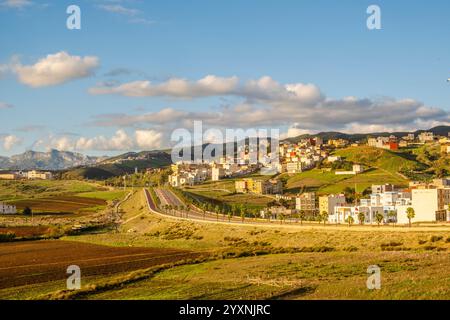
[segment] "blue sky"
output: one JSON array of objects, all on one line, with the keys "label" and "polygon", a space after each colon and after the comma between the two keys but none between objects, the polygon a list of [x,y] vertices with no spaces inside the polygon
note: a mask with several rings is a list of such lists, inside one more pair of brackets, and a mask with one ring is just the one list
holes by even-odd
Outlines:
[{"label": "blue sky", "polygon": [[[3,121],[0,130],[0,155],[16,154],[28,149],[45,150],[51,148],[73,150],[89,154],[115,154],[130,150],[153,149],[167,146],[173,128],[186,127],[194,120],[202,120],[208,127],[279,127],[285,135],[331,130],[348,131],[410,130],[449,123],[450,85],[445,80],[450,77],[450,3],[446,1],[286,1],[219,1],[149,1],[127,0],[65,1],[0,0],[0,117]],[[81,9],[81,30],[67,30],[66,25],[66,7],[76,3]],[[367,30],[367,6],[375,4],[381,8],[382,30]],[[39,73],[37,63],[41,60],[47,66],[52,63],[74,63],[75,67],[57,74]],[[209,75],[211,81],[197,82]],[[173,78],[183,81],[174,84]]]}]

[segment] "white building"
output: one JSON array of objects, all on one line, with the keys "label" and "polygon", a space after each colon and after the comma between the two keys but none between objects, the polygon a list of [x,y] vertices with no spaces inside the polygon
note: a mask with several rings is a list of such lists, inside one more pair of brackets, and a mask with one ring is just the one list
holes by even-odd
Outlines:
[{"label": "white building", "polygon": [[212,181],[218,181],[224,177],[225,175],[225,170],[221,167],[216,167],[212,168]]},{"label": "white building", "polygon": [[411,207],[415,210],[415,218],[411,221],[422,222],[449,221],[450,219],[448,212],[448,205],[450,202],[450,188],[431,188],[427,189],[412,189],[412,199],[411,206],[406,205],[402,207],[401,206],[402,212],[397,212],[397,218],[399,223],[408,223],[409,221],[406,214],[406,208]]},{"label": "white building", "polygon": [[16,206],[13,205],[9,205],[2,202],[0,202],[0,214],[17,214],[17,211]]},{"label": "white building", "polygon": [[31,170],[33,171],[28,171],[26,174],[26,178],[27,178],[31,180],[39,179],[42,180],[48,180],[52,179],[52,173],[50,172],[39,172],[41,171]]}]

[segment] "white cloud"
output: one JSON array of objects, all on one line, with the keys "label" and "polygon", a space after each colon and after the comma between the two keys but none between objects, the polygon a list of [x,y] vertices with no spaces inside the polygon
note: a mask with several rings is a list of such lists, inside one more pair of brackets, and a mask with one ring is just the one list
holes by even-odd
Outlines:
[{"label": "white cloud", "polygon": [[140,13],[140,11],[136,9],[128,8],[125,7],[119,4],[103,4],[98,7],[106,11],[123,15],[132,16],[134,16]]},{"label": "white cloud", "polygon": [[77,137],[64,135],[62,136],[50,136],[48,140],[41,140],[36,143],[35,146],[40,147],[44,147],[49,150],[53,149],[69,151],[123,151],[151,149],[160,148],[162,145],[163,137],[163,133],[158,131],[149,129],[145,130],[143,129],[135,130],[134,134],[128,134],[124,129],[119,129],[110,137],[102,135],[91,137]]},{"label": "white cloud", "polygon": [[99,59],[94,56],[88,56],[82,57],[69,55],[65,50],[57,53],[48,55],[44,58],[41,59],[33,65],[23,65],[19,62],[14,63],[12,68],[22,83],[32,87],[37,87],[50,86],[64,83],[76,79],[90,76],[99,64]]},{"label": "white cloud", "polygon": [[15,147],[16,146],[21,144],[22,143],[22,139],[14,135],[6,135],[1,138],[1,142],[2,140],[4,150],[8,151]]},{"label": "white cloud", "polygon": [[149,81],[136,81],[123,84],[115,87],[101,86],[94,87],[89,90],[90,93],[95,95],[106,94],[116,94],[133,97],[164,96],[183,98],[204,97],[228,94],[236,89],[238,82],[238,77],[232,77],[226,78],[209,75],[199,80],[194,82],[179,78],[173,78],[161,84],[154,84]]},{"label": "white cloud", "polygon": [[10,8],[19,9],[29,6],[33,4],[33,2],[28,0],[6,0],[0,3],[1,6]]},{"label": "white cloud", "polygon": [[136,130],[135,135],[136,141],[136,145],[141,149],[151,149],[160,148],[161,146],[163,134],[154,130]]}]

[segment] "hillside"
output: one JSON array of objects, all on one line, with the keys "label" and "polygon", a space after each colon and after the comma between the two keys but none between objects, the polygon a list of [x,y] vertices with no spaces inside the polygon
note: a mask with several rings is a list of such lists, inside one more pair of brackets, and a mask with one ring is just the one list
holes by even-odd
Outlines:
[{"label": "hillside", "polygon": [[408,180],[420,179],[422,172],[429,168],[428,166],[417,160],[415,155],[408,151],[404,152],[396,152],[364,146],[359,146],[338,150],[334,154],[342,157],[346,162],[362,164],[366,166],[366,171],[357,175],[335,175],[334,170],[316,169],[292,175],[284,174],[283,176],[286,182],[286,192],[294,194],[306,191],[314,191],[322,194],[341,193],[347,188],[356,188],[358,192],[362,192],[368,188],[373,184],[382,184],[389,183],[401,187],[408,187]]},{"label": "hillside", "polygon": [[303,139],[311,138],[316,137],[321,137],[326,141],[330,139],[343,139],[348,140],[352,142],[364,140],[369,137],[388,136],[392,135],[399,138],[405,136],[410,133],[417,135],[423,132],[431,132],[435,135],[442,136],[447,136],[450,132],[450,126],[439,126],[426,130],[419,130],[412,132],[386,132],[366,133],[362,133],[350,134],[339,132],[322,132],[315,134],[305,134],[295,137],[288,138],[284,140],[293,143],[295,143]]},{"label": "hillside", "polygon": [[427,166],[416,160],[416,157],[412,154],[405,152],[394,152],[382,149],[365,146],[361,146],[357,147],[351,147],[336,151],[335,154],[342,157],[347,161],[365,165],[369,167],[378,168],[395,174],[400,172],[424,170]]},{"label": "hillside", "polygon": [[139,153],[131,152],[111,158],[109,158],[93,166],[86,166],[74,168],[63,173],[64,178],[77,179],[107,179],[116,176],[133,173],[136,167],[140,171],[150,168],[160,168],[165,167],[171,164],[171,159],[170,154],[164,152],[154,151],[150,152],[144,151]]}]

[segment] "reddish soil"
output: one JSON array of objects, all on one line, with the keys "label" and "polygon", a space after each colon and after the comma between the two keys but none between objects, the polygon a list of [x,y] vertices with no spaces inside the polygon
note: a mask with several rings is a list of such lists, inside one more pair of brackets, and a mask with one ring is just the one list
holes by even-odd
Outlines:
[{"label": "reddish soil", "polygon": [[14,233],[17,237],[34,237],[43,235],[47,233],[48,233],[49,229],[48,227],[42,226],[19,226],[15,227],[0,227],[0,234]]},{"label": "reddish soil", "polygon": [[87,198],[83,197],[71,196],[57,196],[59,197],[46,198],[31,200],[21,200],[14,202],[14,203],[19,211],[28,206],[35,212],[74,212],[79,210],[93,207],[106,205],[106,201],[101,199]]},{"label": "reddish soil", "polygon": [[141,269],[161,264],[175,262],[183,259],[199,257],[199,253],[170,249],[137,248],[121,247],[110,247],[84,243],[55,240],[46,240],[44,241],[35,241],[0,243],[0,289],[57,280],[65,281],[68,276],[66,272],[68,265],[78,265],[81,269],[81,276],[101,276]]}]

